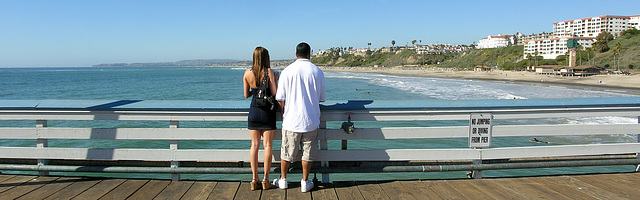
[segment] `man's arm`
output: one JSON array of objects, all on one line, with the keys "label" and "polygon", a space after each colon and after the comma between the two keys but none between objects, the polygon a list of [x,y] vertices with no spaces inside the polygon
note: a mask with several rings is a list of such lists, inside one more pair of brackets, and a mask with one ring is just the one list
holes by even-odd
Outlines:
[{"label": "man's arm", "polygon": [[278,103],[281,109],[281,113],[284,114],[284,111],[285,101],[278,101]]}]

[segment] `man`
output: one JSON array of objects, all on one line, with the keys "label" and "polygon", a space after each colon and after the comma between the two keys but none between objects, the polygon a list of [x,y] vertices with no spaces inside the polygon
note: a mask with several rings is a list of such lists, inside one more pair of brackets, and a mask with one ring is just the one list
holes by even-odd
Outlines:
[{"label": "man", "polygon": [[319,103],[325,101],[325,81],[323,72],[309,60],[311,56],[311,49],[309,45],[303,42],[297,45],[296,52],[297,60],[282,71],[278,84],[276,99],[279,103],[283,113],[282,132],[281,159],[281,176],[273,181],[273,184],[281,189],[286,189],[288,186],[286,178],[289,166],[294,160],[298,152],[298,145],[302,145],[302,159],[303,177],[301,181],[301,192],[307,192],[314,188],[313,182],[308,179],[312,163],[317,156],[318,148],[317,130],[320,123],[320,112]]}]

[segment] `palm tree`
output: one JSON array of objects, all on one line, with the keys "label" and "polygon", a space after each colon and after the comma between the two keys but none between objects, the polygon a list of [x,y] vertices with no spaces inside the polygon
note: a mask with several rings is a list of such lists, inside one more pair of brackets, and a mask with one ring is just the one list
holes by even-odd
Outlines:
[{"label": "palm tree", "polygon": [[592,49],[592,47],[589,47],[585,49],[587,51],[588,59],[588,65],[591,65],[590,57],[590,53]]},{"label": "palm tree", "polygon": [[615,46],[616,50],[618,54],[618,58],[617,62],[618,72],[619,70],[619,63],[621,55],[621,50],[622,48],[620,43],[616,43]]},{"label": "palm tree", "polygon": [[578,53],[580,61],[579,59],[579,65],[582,65],[581,60],[582,62],[581,51],[583,50],[583,46],[582,45],[578,45],[577,48]]},{"label": "palm tree", "polygon": [[396,44],[395,40],[392,40],[391,44],[392,42],[392,46],[395,46],[395,42]]},{"label": "palm tree", "polygon": [[416,45],[415,44],[417,41],[418,40],[413,40],[412,43],[412,45]]},{"label": "palm tree", "polygon": [[537,49],[534,53],[535,62],[535,66],[538,66],[538,61],[537,61],[539,53]]},{"label": "palm tree", "polygon": [[371,43],[368,43],[369,48],[368,46],[369,50],[370,49]]}]

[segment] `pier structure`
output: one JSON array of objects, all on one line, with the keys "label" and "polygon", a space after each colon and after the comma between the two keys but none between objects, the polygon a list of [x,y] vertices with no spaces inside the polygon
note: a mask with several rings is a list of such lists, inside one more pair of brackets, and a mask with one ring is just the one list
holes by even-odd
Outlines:
[{"label": "pier structure", "polygon": [[[640,131],[638,124],[545,124],[546,120],[535,119],[618,116],[639,118],[640,114],[640,97],[616,97],[612,98],[475,100],[376,101],[368,100],[326,102],[322,105],[321,128],[319,135],[320,152],[318,161],[311,172],[321,174],[321,183],[331,183],[330,173],[422,172],[457,171],[472,171],[472,178],[482,179],[482,171],[491,170],[591,166],[621,165],[638,166],[640,147],[639,141],[592,144],[560,144],[496,147],[492,146],[490,142],[502,137],[519,137],[528,138],[554,136],[579,136],[627,134],[637,135]],[[148,101],[126,100],[113,101],[99,100],[2,100],[0,104],[0,120],[34,121],[35,127],[0,127],[0,140],[34,141],[32,145],[0,146],[0,171],[37,171],[42,177],[51,172],[83,172],[171,174],[173,182],[181,180],[181,174],[250,174],[248,149],[221,149],[213,147],[180,148],[185,141],[206,140],[249,140],[247,128],[219,127],[191,128],[180,127],[181,123],[193,121],[241,122],[246,121],[248,112],[247,103],[238,101]],[[361,140],[431,139],[450,138],[468,140],[468,144],[457,148],[434,148],[426,146],[409,149],[354,148],[350,143]],[[49,146],[52,140],[63,140],[166,141],[166,148],[130,147],[98,148],[89,146]],[[90,127],[49,127],[49,121],[162,121],[167,123],[165,128],[120,127],[112,128]],[[360,124],[397,121],[459,121],[456,126],[378,127],[359,127]],[[523,124],[505,123],[505,120],[527,120],[536,122]],[[329,148],[329,141],[335,141],[341,144],[339,148]],[[274,150],[274,161],[279,161],[280,150]],[[271,169],[275,174],[280,170],[276,163]],[[279,129],[274,140],[280,140]],[[293,168],[291,173],[297,173],[299,169]]]}]

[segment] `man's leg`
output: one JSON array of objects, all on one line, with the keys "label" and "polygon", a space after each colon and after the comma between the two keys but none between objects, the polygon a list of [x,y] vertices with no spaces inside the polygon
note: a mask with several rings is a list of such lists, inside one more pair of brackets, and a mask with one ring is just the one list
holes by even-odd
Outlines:
[{"label": "man's leg", "polygon": [[313,160],[316,160],[318,152],[318,148],[317,129],[316,130],[308,132],[301,134],[303,135],[301,141],[302,139],[303,153],[302,159],[303,177],[303,181],[307,181],[312,167]]},{"label": "man's leg", "polygon": [[287,174],[289,166],[290,166],[290,162],[289,162],[285,160],[281,160],[281,174],[280,178],[282,179],[286,179]]},{"label": "man's leg", "polygon": [[312,165],[312,161],[302,161],[303,175],[303,181],[307,181],[311,170]]}]

